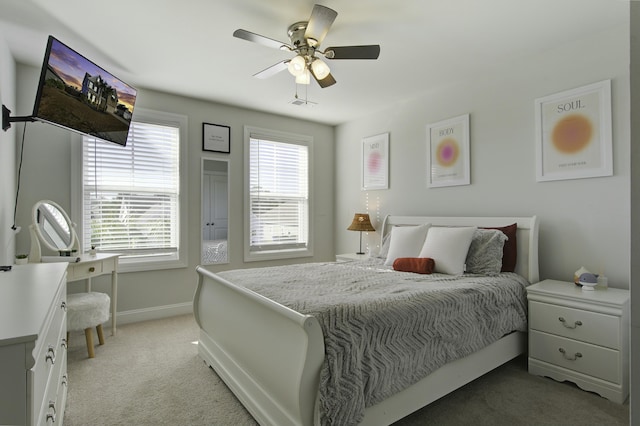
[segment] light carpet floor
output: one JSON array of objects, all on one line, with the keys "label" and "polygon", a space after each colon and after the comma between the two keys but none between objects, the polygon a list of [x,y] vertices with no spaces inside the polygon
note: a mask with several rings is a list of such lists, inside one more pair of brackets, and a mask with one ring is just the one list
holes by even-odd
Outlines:
[{"label": "light carpet floor", "polygon": [[[253,419],[212,369],[208,368],[197,354],[198,328],[191,314],[176,317],[119,326],[117,336],[110,336],[110,329],[105,329],[106,344],[95,348],[95,358],[88,360],[83,332],[71,333],[68,354],[69,389],[64,424],[69,426],[132,425],[257,425]],[[526,357],[519,357],[396,423],[395,426],[438,425],[510,426],[515,425],[608,425],[629,425],[629,404],[616,404],[589,392],[582,391],[574,385],[527,374]]]}]

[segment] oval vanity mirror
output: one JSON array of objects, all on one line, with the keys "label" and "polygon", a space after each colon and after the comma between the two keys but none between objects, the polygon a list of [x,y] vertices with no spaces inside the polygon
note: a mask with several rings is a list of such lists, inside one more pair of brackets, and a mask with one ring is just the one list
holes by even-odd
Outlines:
[{"label": "oval vanity mirror", "polygon": [[202,205],[201,218],[201,235],[202,239],[201,250],[201,264],[205,265],[225,263],[229,263],[228,247],[228,161],[202,158],[201,171],[202,187],[201,201]]},{"label": "oval vanity mirror", "polygon": [[32,210],[32,223],[30,227],[31,235],[31,252],[29,257],[31,262],[40,262],[41,258],[41,245],[61,256],[70,256],[71,252],[79,250],[79,245],[73,224],[64,209],[54,202],[49,200],[41,200],[36,203]]}]

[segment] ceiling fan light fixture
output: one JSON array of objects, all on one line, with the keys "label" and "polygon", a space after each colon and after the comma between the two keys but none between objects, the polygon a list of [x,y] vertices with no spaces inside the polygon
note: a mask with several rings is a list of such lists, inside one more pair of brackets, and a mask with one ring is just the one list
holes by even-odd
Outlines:
[{"label": "ceiling fan light fixture", "polygon": [[325,78],[330,73],[330,69],[326,63],[321,60],[317,58],[311,63],[311,66],[313,73],[318,80],[321,80]]},{"label": "ceiling fan light fixture", "polygon": [[303,73],[306,69],[306,60],[301,56],[297,54],[288,64],[288,70],[292,75],[297,77]]},{"label": "ceiling fan light fixture", "polygon": [[310,73],[309,71],[306,67],[300,74],[296,76],[295,80],[296,84],[303,84],[307,85],[310,84]]}]

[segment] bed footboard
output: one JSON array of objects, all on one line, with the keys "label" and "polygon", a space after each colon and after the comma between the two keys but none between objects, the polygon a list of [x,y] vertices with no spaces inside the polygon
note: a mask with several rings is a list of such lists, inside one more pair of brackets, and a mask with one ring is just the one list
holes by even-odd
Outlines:
[{"label": "bed footboard", "polygon": [[194,298],[194,316],[200,328],[199,354],[217,373],[259,423],[263,425],[312,425],[314,421],[321,366],[324,358],[324,342],[320,325],[314,317],[301,314],[243,287],[235,285],[201,267],[197,267],[198,284]]}]

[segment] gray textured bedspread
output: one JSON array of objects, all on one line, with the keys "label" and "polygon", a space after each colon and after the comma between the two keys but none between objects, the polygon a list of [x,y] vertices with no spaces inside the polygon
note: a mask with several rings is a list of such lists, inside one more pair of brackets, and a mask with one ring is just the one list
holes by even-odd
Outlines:
[{"label": "gray textured bedspread", "polygon": [[321,372],[320,387],[321,419],[323,424],[340,425],[358,424],[362,419],[365,407],[372,406],[418,381],[446,363],[473,353],[515,330],[526,331],[527,323],[525,279],[514,273],[505,273],[492,277],[469,275],[458,277],[441,274],[424,275],[394,271],[375,258],[366,261],[343,263],[316,263],[229,271],[218,274],[231,282],[242,285],[301,313],[313,315],[319,320],[325,339],[325,361]]}]

